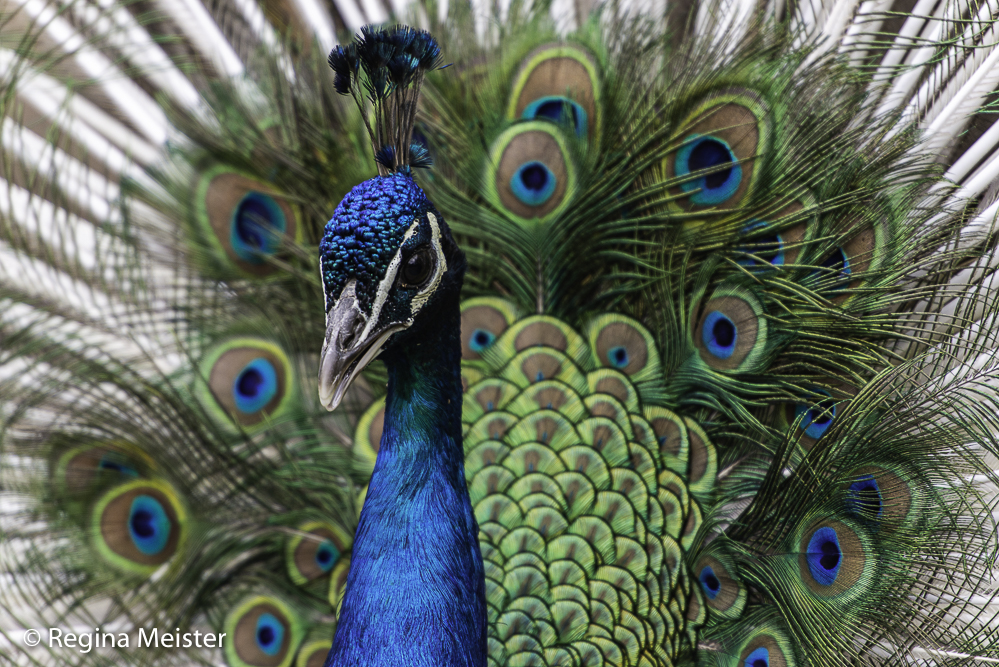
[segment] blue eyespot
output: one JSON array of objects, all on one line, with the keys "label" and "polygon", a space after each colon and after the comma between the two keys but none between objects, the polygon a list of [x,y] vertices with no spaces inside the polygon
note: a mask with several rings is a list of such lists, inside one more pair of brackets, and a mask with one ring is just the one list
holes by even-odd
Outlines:
[{"label": "blue eyespot", "polygon": [[862,518],[873,518],[878,521],[882,518],[883,510],[883,498],[877,481],[873,475],[863,475],[851,484],[847,493],[846,503],[848,511],[855,516]]},{"label": "blue eyespot", "polygon": [[138,471],[132,466],[127,463],[121,455],[109,452],[103,455],[98,464],[98,469],[113,471],[131,477],[139,477]]},{"label": "blue eyespot", "polygon": [[690,201],[695,204],[705,206],[720,204],[730,198],[739,188],[742,178],[742,169],[728,144],[721,139],[712,136],[690,135],[677,152],[675,170],[677,176],[682,177],[707,169],[712,169],[712,173],[683,183],[680,187],[685,192],[700,191],[690,196]]},{"label": "blue eyespot", "polygon": [[721,583],[711,566],[705,566],[701,571],[699,577],[702,589],[709,599],[715,599],[721,589]]},{"label": "blue eyespot", "polygon": [[258,646],[262,652],[269,656],[277,655],[282,646],[284,637],[285,629],[283,624],[272,614],[268,613],[264,613],[259,616],[257,621],[255,637]]},{"label": "blue eyespot", "polygon": [[264,264],[266,255],[273,255],[279,246],[280,236],[284,234],[287,224],[283,210],[271,196],[251,191],[245,195],[236,207],[232,215],[230,240],[233,250],[240,259],[251,264]]},{"label": "blue eyespot", "polygon": [[852,272],[848,255],[842,248],[837,248],[819,264],[822,268],[829,270],[812,273],[814,279],[821,281],[826,290],[834,292],[842,291],[849,287],[850,279]]},{"label": "blue eyespot", "polygon": [[568,124],[574,129],[577,136],[582,137],[586,135],[588,128],[588,120],[586,112],[580,105],[565,97],[559,96],[546,96],[532,102],[523,110],[522,119],[541,119],[550,120],[559,124]]},{"label": "blue eyespot", "polygon": [[842,552],[836,531],[832,527],[824,526],[817,529],[810,539],[807,550],[807,559],[809,570],[814,580],[821,585],[830,586],[836,581],[842,562]]},{"label": "blue eyespot", "polygon": [[539,206],[545,203],[554,193],[557,185],[555,174],[543,163],[536,161],[531,161],[520,166],[511,178],[511,188],[514,195],[524,204],[530,206]]},{"label": "blue eyespot", "polygon": [[248,414],[256,413],[265,407],[277,394],[278,388],[277,373],[272,363],[264,358],[257,358],[247,364],[237,376],[233,385],[233,392],[236,406],[239,411]]},{"label": "blue eyespot", "polygon": [[473,332],[469,342],[470,349],[477,353],[481,353],[495,341],[496,337],[493,333],[483,329],[476,329]]},{"label": "blue eyespot", "polygon": [[[829,400],[820,400],[816,405],[797,404],[795,415],[796,419],[800,418],[799,427],[809,438],[819,439],[831,426],[836,414],[837,406]],[[818,389],[813,389],[817,393],[829,396],[828,392]]]},{"label": "blue eyespot", "polygon": [[154,556],[161,552],[167,544],[172,527],[169,519],[160,501],[148,495],[139,495],[134,498],[131,504],[128,521],[129,534],[133,543],[142,554],[149,556]]},{"label": "blue eyespot", "polygon": [[609,363],[616,368],[622,369],[628,366],[630,359],[627,349],[623,346],[617,346],[610,349],[607,354]]},{"label": "blue eyespot", "polygon": [[766,647],[759,647],[749,654],[744,662],[744,667],[770,667],[769,652]]},{"label": "blue eyespot", "polygon": [[734,353],[738,336],[737,327],[731,319],[719,311],[712,311],[706,316],[702,332],[702,340],[709,353],[720,359],[728,359]]},{"label": "blue eyespot", "polygon": [[324,572],[329,572],[339,558],[340,554],[334,545],[331,540],[325,540],[319,546],[315,555],[315,561],[318,567]]},{"label": "blue eyespot", "polygon": [[[773,234],[753,239],[750,245],[739,248],[740,252],[753,255],[753,257],[748,257],[738,260],[738,264],[749,267],[754,266],[761,266],[765,263],[772,266],[781,266],[785,263],[784,241],[780,234]],[[768,226],[766,222],[760,221],[755,221],[742,230],[746,233]]]}]

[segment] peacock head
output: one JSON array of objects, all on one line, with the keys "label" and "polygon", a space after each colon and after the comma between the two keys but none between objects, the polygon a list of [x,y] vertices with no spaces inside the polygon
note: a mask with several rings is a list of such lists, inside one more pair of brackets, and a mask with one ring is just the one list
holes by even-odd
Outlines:
[{"label": "peacock head", "polygon": [[319,384],[320,401],[331,411],[339,404],[348,386],[361,370],[383,351],[391,349],[430,322],[440,321],[437,315],[448,296],[456,297],[460,290],[466,262],[442,217],[408,173],[396,172],[385,176],[379,176],[358,185],[345,197],[326,226],[320,246],[320,266],[326,309],[326,332],[320,361]]}]

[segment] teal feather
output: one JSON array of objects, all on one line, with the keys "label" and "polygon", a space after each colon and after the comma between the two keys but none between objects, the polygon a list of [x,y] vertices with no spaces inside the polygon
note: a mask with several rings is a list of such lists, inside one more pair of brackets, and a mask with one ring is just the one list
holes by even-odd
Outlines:
[{"label": "teal feather", "polygon": [[[351,573],[363,571],[366,533],[355,535],[366,498],[408,517],[415,532],[429,524],[404,497],[386,500],[371,477],[393,432],[385,378],[430,341],[448,341],[449,396],[482,563],[487,665],[730,666],[977,664],[997,659],[992,495],[998,451],[993,220],[996,211],[995,8],[962,3],[931,9],[929,18],[836,1],[813,7],[699,2],[629,17],[610,7],[511,4],[508,8],[339,2],[205,3],[204,14],[183,14],[171,4],[75,2],[41,18],[27,5],[0,9],[5,44],[0,222],[0,591],[3,664],[210,664],[321,667],[355,596],[383,599],[379,581],[350,596]],[[413,326],[357,377],[332,414],[315,397],[323,312],[336,302],[325,273],[333,261],[375,295],[386,267],[367,277],[343,255],[318,255],[325,224],[349,189],[377,172],[403,171],[407,158],[418,183],[468,259],[463,289],[444,318],[413,311]],[[366,89],[351,101],[325,61],[335,38],[393,17],[430,29],[444,51],[428,61],[420,101]],[[133,644],[89,651],[23,644],[25,629],[121,627]],[[134,646],[138,628],[227,633],[224,645],[153,650]],[[372,265],[400,249],[361,239],[358,254]],[[434,587],[413,587],[410,598],[437,610]],[[394,642],[402,665],[424,659]],[[74,48],[77,35],[106,67]],[[433,571],[430,555],[410,571]]]}]

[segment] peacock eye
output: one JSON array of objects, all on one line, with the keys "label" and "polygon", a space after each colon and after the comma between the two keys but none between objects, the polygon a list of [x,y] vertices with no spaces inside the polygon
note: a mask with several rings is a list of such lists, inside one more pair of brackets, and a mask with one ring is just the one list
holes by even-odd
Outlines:
[{"label": "peacock eye", "polygon": [[401,272],[401,278],[400,282],[402,287],[418,287],[423,285],[429,277],[434,267],[434,260],[429,248],[424,247],[418,249],[405,260]]}]

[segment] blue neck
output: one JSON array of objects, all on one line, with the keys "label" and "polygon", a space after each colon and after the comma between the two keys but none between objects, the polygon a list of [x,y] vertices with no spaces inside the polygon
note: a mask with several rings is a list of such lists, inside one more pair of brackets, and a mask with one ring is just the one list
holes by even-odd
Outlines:
[{"label": "blue neck", "polygon": [[405,352],[386,355],[389,378],[382,440],[357,529],[345,594],[327,667],[483,667],[486,663],[486,616],[483,565],[477,538],[478,531],[465,482],[461,428],[460,331],[457,297],[430,334],[413,335],[402,347]]}]

